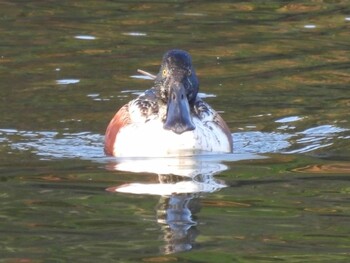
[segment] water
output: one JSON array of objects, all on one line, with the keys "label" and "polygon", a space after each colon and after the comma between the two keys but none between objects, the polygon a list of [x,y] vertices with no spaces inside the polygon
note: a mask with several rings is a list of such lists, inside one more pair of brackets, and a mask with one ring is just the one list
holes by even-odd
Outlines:
[{"label": "water", "polygon": [[[2,1],[0,60],[0,146],[1,262],[276,262],[348,262],[350,247],[349,235],[350,151],[349,98],[350,61],[349,46],[350,9],[347,1],[319,2],[252,1],[248,2],[203,1],[199,2],[173,1],[72,1],[49,2],[35,1]],[[188,50],[192,55],[201,85],[201,96],[220,112],[230,127],[234,142],[234,154],[214,155],[209,153],[185,158],[119,159],[103,156],[103,134],[108,122],[118,108],[151,85],[152,81],[137,73],[137,68],[156,73],[163,53],[173,47]]]}]

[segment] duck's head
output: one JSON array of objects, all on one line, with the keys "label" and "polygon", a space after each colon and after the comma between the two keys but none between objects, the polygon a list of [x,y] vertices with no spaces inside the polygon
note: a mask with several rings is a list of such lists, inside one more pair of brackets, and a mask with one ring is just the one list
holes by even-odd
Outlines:
[{"label": "duck's head", "polygon": [[171,50],[164,54],[160,70],[155,81],[155,86],[158,90],[162,101],[167,104],[167,112],[164,121],[163,129],[171,130],[178,134],[195,129],[195,126],[192,120],[190,107],[192,107],[197,95],[199,87],[199,83],[192,64],[191,56],[186,51],[180,50]]}]

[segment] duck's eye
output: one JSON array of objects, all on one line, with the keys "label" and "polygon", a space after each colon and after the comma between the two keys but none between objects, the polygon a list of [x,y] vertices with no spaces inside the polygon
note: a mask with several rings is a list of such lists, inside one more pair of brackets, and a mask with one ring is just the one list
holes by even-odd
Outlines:
[{"label": "duck's eye", "polygon": [[192,73],[193,72],[189,69],[187,73],[188,76],[191,76]]},{"label": "duck's eye", "polygon": [[165,69],[164,68],[162,72],[163,76],[166,76],[167,74],[167,70]]}]

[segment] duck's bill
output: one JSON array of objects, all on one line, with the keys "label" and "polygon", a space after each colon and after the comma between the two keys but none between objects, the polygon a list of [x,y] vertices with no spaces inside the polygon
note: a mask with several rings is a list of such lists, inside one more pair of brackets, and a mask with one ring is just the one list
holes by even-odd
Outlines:
[{"label": "duck's bill", "polygon": [[170,130],[178,134],[181,134],[187,131],[194,130],[195,126],[192,120],[190,113],[190,109],[189,104],[184,86],[178,82],[173,82],[170,88],[170,91],[168,95],[167,114],[164,126],[165,129]]}]

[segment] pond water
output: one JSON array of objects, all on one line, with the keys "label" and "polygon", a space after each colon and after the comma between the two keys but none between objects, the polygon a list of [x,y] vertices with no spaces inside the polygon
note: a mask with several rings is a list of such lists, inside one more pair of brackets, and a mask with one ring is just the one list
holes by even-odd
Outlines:
[{"label": "pond water", "polygon": [[[348,262],[350,255],[350,199],[350,125],[349,121],[350,91],[350,7],[348,1],[187,1],[32,1],[1,1],[0,90],[0,179],[1,231],[0,262],[304,262]],[[202,96],[222,115],[231,129],[234,143],[234,154],[204,154],[187,158],[117,159],[103,156],[103,139],[105,128],[118,108],[152,85],[152,81],[142,78],[137,72],[137,68],[156,73],[163,53],[172,48],[180,48],[191,52],[200,81]]]}]

